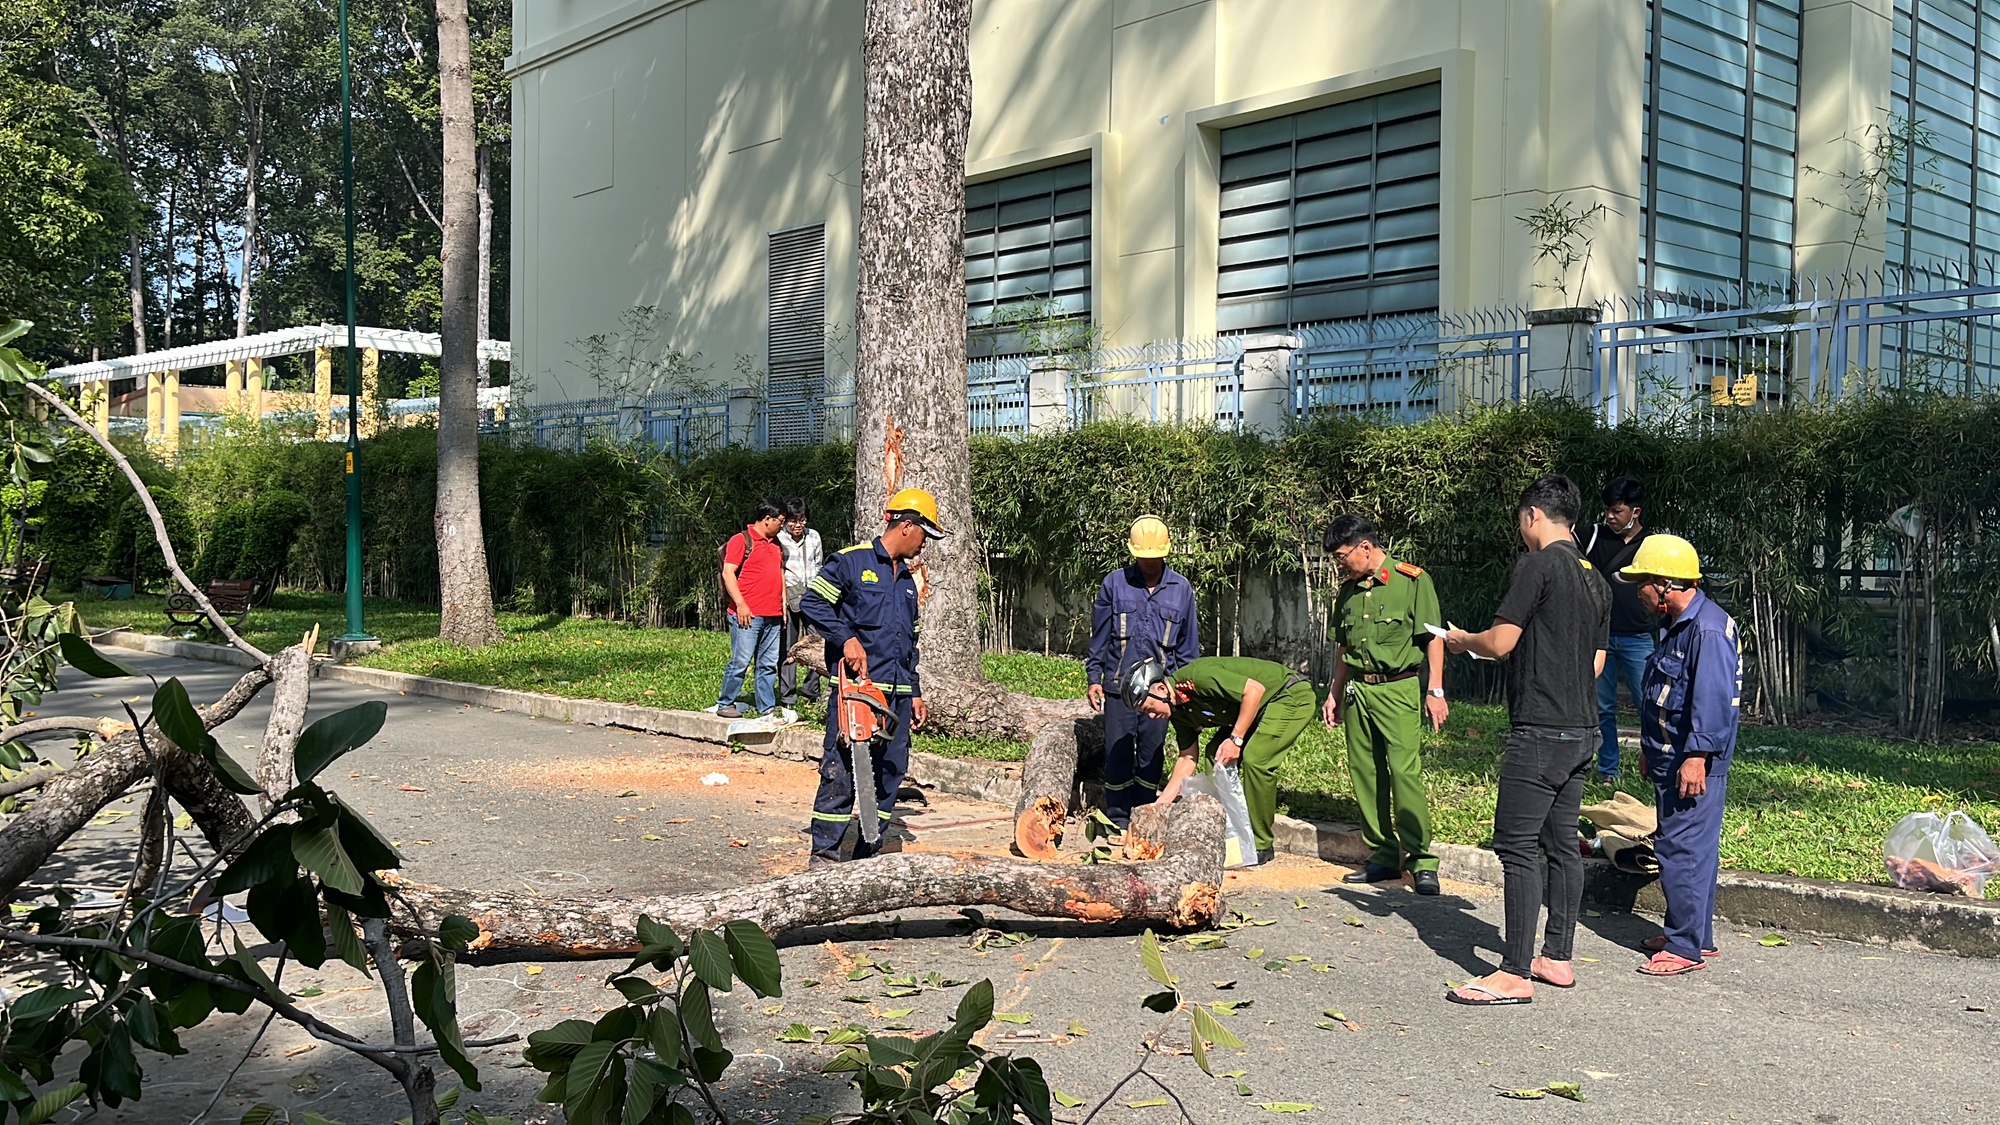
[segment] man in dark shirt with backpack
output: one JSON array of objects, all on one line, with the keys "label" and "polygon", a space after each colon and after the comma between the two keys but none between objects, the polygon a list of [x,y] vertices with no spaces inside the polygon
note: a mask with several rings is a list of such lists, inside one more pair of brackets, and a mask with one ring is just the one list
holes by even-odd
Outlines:
[{"label": "man in dark shirt with backpack", "polygon": [[[1507,661],[1506,693],[1511,725],[1503,747],[1492,844],[1504,870],[1505,947],[1500,970],[1446,993],[1448,1001],[1475,1006],[1530,1004],[1537,981],[1562,989],[1575,985],[1571,954],[1584,883],[1577,829],[1582,790],[1595,755],[1596,677],[1604,665],[1612,595],[1606,579],[1581,555],[1572,531],[1581,511],[1581,495],[1570,478],[1552,474],[1530,484],[1517,506],[1517,527],[1529,550],[1518,559],[1491,628],[1477,634],[1454,628],[1445,636],[1448,649]],[[1536,924],[1546,901],[1548,918],[1541,955],[1534,956]]]},{"label": "man in dark shirt with backpack", "polygon": [[[1641,602],[1634,585],[1614,582],[1606,662],[1596,684],[1600,735],[1595,778],[1600,784],[1615,785],[1620,774],[1620,752],[1617,729],[1617,693],[1621,679],[1637,708],[1648,656],[1655,650],[1656,619]],[[1650,531],[1639,522],[1645,499],[1642,483],[1633,476],[1619,476],[1605,485],[1602,495],[1604,519],[1579,538],[1585,557],[1608,581],[1633,561]]]}]

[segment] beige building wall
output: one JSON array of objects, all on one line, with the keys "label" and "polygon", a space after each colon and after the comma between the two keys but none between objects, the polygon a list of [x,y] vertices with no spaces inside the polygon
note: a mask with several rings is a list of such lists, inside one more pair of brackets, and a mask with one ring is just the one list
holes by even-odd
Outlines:
[{"label": "beige building wall", "polygon": [[[1518,217],[1556,197],[1612,209],[1597,228],[1583,301],[1633,292],[1637,284],[1646,5],[1638,0],[976,0],[971,40],[975,103],[967,172],[974,182],[1087,156],[1093,160],[1093,314],[1112,344],[1214,332],[1219,132],[1225,128],[1430,81],[1441,82],[1444,111],[1440,304],[1447,309],[1560,302]],[[740,382],[739,365],[764,366],[766,236],[773,231],[823,220],[828,234],[828,322],[837,341],[852,328],[861,121],[860,0],[516,0],[514,280],[515,370],[534,380],[539,400],[595,397],[572,341],[617,329],[626,309],[655,303],[673,315],[670,331],[681,347],[699,352],[712,382]],[[1887,35],[1872,21],[1889,0],[1809,0],[1807,84],[1839,68],[1810,65],[1842,36],[1865,38],[1886,83]],[[1806,91],[1801,150],[1887,100],[1870,71],[1837,74],[1848,85],[1837,95]],[[850,361],[851,342],[828,355],[831,373]]]}]

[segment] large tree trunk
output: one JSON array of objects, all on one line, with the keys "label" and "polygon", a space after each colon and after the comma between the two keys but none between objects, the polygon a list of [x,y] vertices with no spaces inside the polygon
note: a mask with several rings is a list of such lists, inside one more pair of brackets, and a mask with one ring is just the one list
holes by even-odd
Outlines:
[{"label": "large tree trunk", "polygon": [[[1037,916],[1096,922],[1143,921],[1181,929],[1206,926],[1222,915],[1223,817],[1220,806],[1204,795],[1176,802],[1167,815],[1158,861],[1136,864],[1108,863],[1061,868],[993,857],[898,853],[797,874],[725,891],[658,897],[560,898],[511,892],[479,892],[402,883],[398,891],[428,918],[460,913],[481,927],[472,954],[559,958],[628,955],[636,951],[635,921],[642,913],[681,932],[747,919],[772,934],[884,912],[953,905],[994,905]],[[421,936],[405,929],[400,936],[411,939]]]},{"label": "large tree trunk", "polygon": [[[490,338],[491,282],[493,203],[490,179],[490,147],[484,144],[477,146],[476,172],[478,203],[478,261],[476,339],[482,343]],[[477,363],[477,386],[483,390],[490,385],[489,366],[482,356]]]},{"label": "large tree trunk", "polygon": [[[880,526],[887,497],[900,486],[924,487],[934,495],[951,537],[929,544],[924,557],[930,579],[923,614],[922,668],[931,724],[948,733],[1033,739],[1047,726],[1057,729],[1044,741],[1051,777],[1066,759],[1073,779],[1077,748],[1073,721],[1091,715],[1082,701],[1051,701],[1010,693],[985,681],[979,665],[978,546],[971,515],[965,346],[966,318],[963,247],[964,161],[972,106],[968,46],[971,0],[868,0],[864,20],[864,133],[857,306],[856,409],[856,529],[861,536]],[[1044,804],[1042,820],[1061,825],[1072,783],[1048,783],[1065,807]],[[1046,848],[1048,833],[1018,841],[1029,855]]]},{"label": "large tree trunk", "polygon": [[[99,810],[153,774],[153,763],[134,731],[112,738],[43,786],[35,801],[0,832],[0,902],[4,902],[51,854],[91,820]],[[149,721],[145,741],[160,759],[169,793],[178,801],[218,852],[239,845],[253,823],[242,800],[218,783],[206,762],[173,746]],[[202,711],[203,726],[211,730],[234,717],[270,680],[270,673],[262,666],[246,673],[223,697]]]},{"label": "large tree trunk", "polygon": [[439,68],[443,137],[442,355],[440,361],[440,401],[437,446],[438,465],[435,515],[442,609],[439,638],[462,645],[482,646],[498,640],[484,543],[479,496],[478,461],[478,201],[467,0],[437,0]]},{"label": "large tree trunk", "polygon": [[248,126],[254,138],[247,143],[244,164],[246,186],[242,251],[237,303],[236,335],[239,339],[249,334],[253,277],[258,231],[259,172],[261,161],[260,125],[253,116]]},{"label": "large tree trunk", "polygon": [[[865,93],[857,316],[856,430],[857,434],[856,527],[858,537],[880,529],[888,496],[897,487],[923,487],[933,494],[952,537],[931,543],[924,555],[931,583],[924,607],[923,671],[934,695],[954,683],[979,682],[976,536],[971,535],[963,255],[964,161],[972,106],[967,40],[972,0],[867,0],[863,50]],[[899,447],[901,472],[885,467],[885,457]],[[900,444],[889,439],[892,428],[901,431]]]},{"label": "large tree trunk", "polygon": [[130,260],[128,279],[128,292],[133,329],[134,354],[144,354],[148,351],[145,318],[145,300],[146,292],[141,233],[136,223],[128,235],[128,255]]}]

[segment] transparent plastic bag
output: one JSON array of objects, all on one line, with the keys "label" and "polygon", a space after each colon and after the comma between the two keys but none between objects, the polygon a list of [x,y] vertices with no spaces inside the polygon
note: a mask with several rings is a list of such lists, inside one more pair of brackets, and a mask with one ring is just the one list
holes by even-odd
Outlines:
[{"label": "transparent plastic bag", "polygon": [[1986,831],[1962,809],[1945,815],[1931,812],[1913,812],[1898,822],[1885,840],[1885,865],[1891,881],[1905,888],[1983,898],[1986,881],[2000,871],[2000,849]]},{"label": "transparent plastic bag", "polygon": [[1183,793],[1203,793],[1216,799],[1224,809],[1226,826],[1225,843],[1225,868],[1254,867],[1259,863],[1240,773],[1239,766],[1216,766],[1211,773],[1196,773],[1183,783]]}]

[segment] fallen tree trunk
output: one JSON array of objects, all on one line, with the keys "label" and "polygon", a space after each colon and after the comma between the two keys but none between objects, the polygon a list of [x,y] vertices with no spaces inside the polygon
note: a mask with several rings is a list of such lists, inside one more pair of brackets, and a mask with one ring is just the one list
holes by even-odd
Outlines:
[{"label": "fallen tree trunk", "polygon": [[[772,935],[877,913],[925,907],[968,905],[998,906],[1036,916],[1098,922],[1145,921],[1173,928],[1203,928],[1221,915],[1224,823],[1220,806],[1208,797],[1196,796],[1178,802],[1166,813],[1159,860],[1141,864],[1108,863],[1061,868],[994,857],[915,853],[889,854],[722,891],[654,897],[556,897],[508,891],[471,891],[398,882],[398,895],[430,919],[456,913],[470,918],[481,930],[471,947],[474,956],[506,955],[549,960],[633,954],[637,950],[636,921],[642,913],[683,933],[733,920],[750,920]],[[422,934],[400,922],[399,937],[419,940]]]},{"label": "fallen tree trunk", "polygon": [[[69,837],[84,827],[101,809],[155,773],[146,745],[156,754],[169,792],[183,806],[213,848],[223,851],[237,844],[253,823],[241,799],[219,785],[205,761],[176,747],[150,722],[146,723],[144,747],[136,730],[115,736],[43,785],[35,802],[0,831],[0,902],[6,901]],[[250,670],[218,700],[201,711],[204,727],[211,730],[232,718],[270,682],[269,673],[262,667]]]}]

